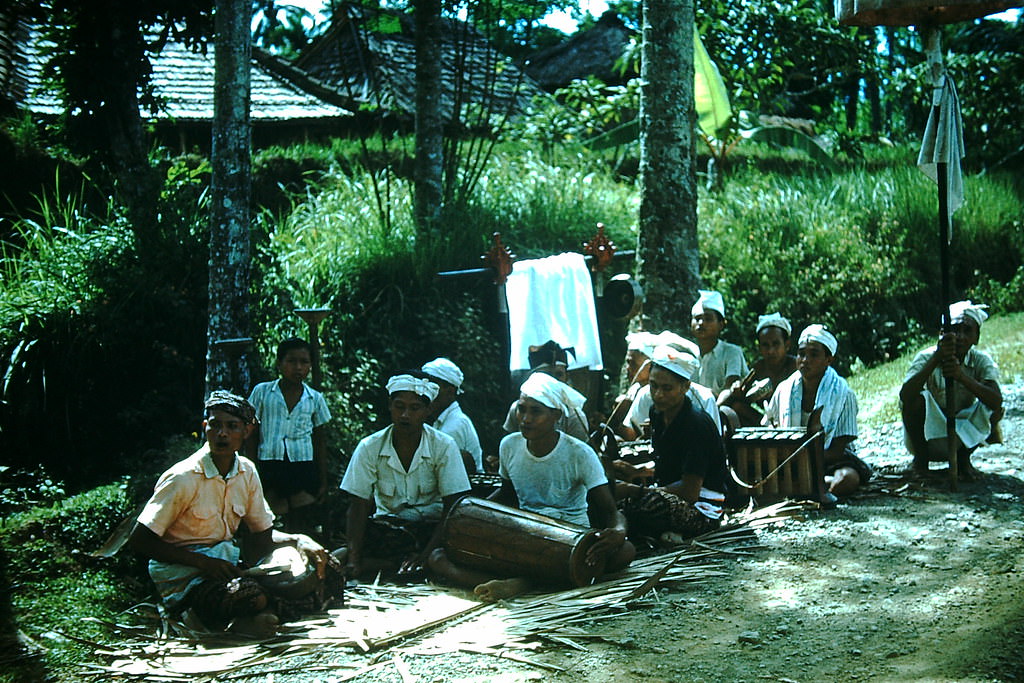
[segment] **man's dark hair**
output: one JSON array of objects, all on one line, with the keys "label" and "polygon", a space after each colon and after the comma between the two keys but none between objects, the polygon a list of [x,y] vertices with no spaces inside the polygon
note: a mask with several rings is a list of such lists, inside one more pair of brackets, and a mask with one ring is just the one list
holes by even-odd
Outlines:
[{"label": "man's dark hair", "polygon": [[279,343],[276,352],[276,359],[278,363],[282,362],[289,351],[305,349],[312,357],[312,348],[309,342],[301,338],[295,337],[291,337]]}]

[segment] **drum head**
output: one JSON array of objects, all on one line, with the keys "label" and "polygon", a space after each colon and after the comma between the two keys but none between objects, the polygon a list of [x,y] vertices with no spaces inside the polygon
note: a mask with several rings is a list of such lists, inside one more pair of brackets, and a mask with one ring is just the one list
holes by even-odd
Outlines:
[{"label": "drum head", "polygon": [[605,311],[612,317],[618,319],[629,319],[639,313],[643,298],[643,291],[638,282],[626,274],[621,274],[614,277],[605,285],[602,300]]}]

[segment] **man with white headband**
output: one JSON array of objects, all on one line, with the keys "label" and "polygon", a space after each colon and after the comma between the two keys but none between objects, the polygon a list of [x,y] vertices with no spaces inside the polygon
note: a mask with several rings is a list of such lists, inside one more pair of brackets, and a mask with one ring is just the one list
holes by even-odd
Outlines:
[{"label": "man with white headband", "polygon": [[457,444],[451,437],[427,425],[431,401],[437,396],[438,386],[418,370],[391,376],[386,385],[391,422],[389,426],[361,440],[357,446],[347,467],[340,486],[348,494],[346,570],[349,576],[356,577],[397,570],[399,574],[417,572],[424,568],[429,554],[440,542],[442,516],[459,498],[471,489]]},{"label": "man with white headband", "polygon": [[969,460],[973,452],[993,435],[1003,411],[998,368],[991,356],[975,347],[979,340],[982,323],[987,319],[986,306],[966,300],[950,305],[951,330],[941,335],[938,344],[918,353],[912,362],[900,392],[902,415],[907,446],[913,458],[913,467],[918,473],[928,474],[930,461],[947,461],[946,424],[946,380],[952,380],[955,393],[958,470],[960,477],[966,480],[975,479],[978,473]]},{"label": "man with white headband", "polygon": [[724,300],[720,292],[699,289],[699,299],[693,306],[691,312],[691,330],[700,349],[699,357],[701,366],[699,374],[695,379],[702,385],[707,387],[717,396],[749,372],[741,347],[718,339],[726,325]]},{"label": "man with white headband", "polygon": [[797,370],[797,358],[789,353],[791,328],[790,321],[777,312],[759,316],[755,332],[760,356],[746,377],[733,383],[718,399],[719,405],[733,408],[743,427],[760,425],[767,403],[779,385]]},{"label": "man with white headband", "polygon": [[[585,402],[585,398],[566,383],[567,376],[564,371],[565,365],[563,361],[557,359],[564,359],[566,351],[553,342],[549,342],[543,346],[535,348],[545,349],[544,353],[536,358],[547,359],[554,357],[554,361],[542,363],[532,369],[527,381],[539,373],[553,378],[563,384],[579,398],[567,405],[558,420],[557,429],[582,441],[586,441],[589,437],[589,423],[583,409]],[[519,401],[513,401],[507,413],[503,428],[506,432],[515,433],[519,431],[519,424],[516,408]],[[531,346],[531,358],[533,358],[534,348]]]},{"label": "man with white headband", "polygon": [[[626,413],[625,418],[621,423],[611,423],[619,436],[630,441],[640,438],[644,432],[644,426],[649,424],[649,414],[653,404],[649,388],[646,384],[638,390]],[[708,414],[714,422],[717,430],[721,435],[722,429],[720,414],[717,403],[717,396],[708,388],[700,384],[695,378],[689,385],[688,395],[693,404]],[[669,346],[677,351],[689,353],[695,358],[699,357],[699,349],[696,344],[670,331],[666,331],[654,336],[655,346]]]},{"label": "man with white headband", "polygon": [[[598,457],[587,444],[555,429],[560,413],[575,406],[583,398],[570,387],[543,373],[535,373],[523,383],[516,410],[519,418],[520,432],[505,436],[499,447],[499,472],[503,484],[495,498],[498,502],[586,528],[598,528],[598,541],[588,550],[585,562],[592,566],[604,565],[606,572],[616,571],[631,563],[636,551],[626,539],[625,519],[616,508],[604,469]],[[506,598],[530,589],[531,583],[523,577],[493,577],[453,564],[441,548],[430,556],[430,566],[436,572],[459,584],[474,588],[474,593],[486,602]]]},{"label": "man with white headband", "polygon": [[848,496],[871,478],[871,467],[857,456],[852,445],[858,434],[857,417],[858,407],[856,397],[845,380],[831,366],[838,347],[838,340],[824,325],[811,324],[802,331],[798,339],[797,371],[782,383],[769,402],[763,424],[781,427],[818,427],[824,431],[824,451],[825,482],[831,494],[837,497]]},{"label": "man with white headband", "polygon": [[430,421],[433,427],[451,436],[456,442],[468,473],[483,472],[482,450],[477,432],[470,418],[463,412],[456,396],[462,393],[462,386],[464,375],[461,369],[449,359],[441,357],[424,364],[420,370],[439,386],[438,396],[431,402]]},{"label": "man with white headband", "polygon": [[726,458],[721,438],[711,417],[693,402],[688,394],[692,380],[699,371],[699,360],[689,352],[664,344],[655,349],[648,387],[653,404],[649,413],[655,462],[654,473],[656,489],[622,482],[616,484],[616,496],[621,500],[633,537],[644,536],[659,538],[668,531],[680,538],[693,537],[716,528],[722,519],[727,483]]}]

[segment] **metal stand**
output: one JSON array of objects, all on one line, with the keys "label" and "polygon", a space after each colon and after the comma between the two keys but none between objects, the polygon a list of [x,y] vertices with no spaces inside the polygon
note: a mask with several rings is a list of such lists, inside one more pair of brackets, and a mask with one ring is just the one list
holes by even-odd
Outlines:
[{"label": "metal stand", "polygon": [[307,323],[309,341],[311,349],[312,373],[312,382],[315,389],[320,389],[322,377],[319,354],[320,344],[318,333],[319,326],[323,319],[327,317],[332,309],[324,308],[317,308],[315,309],[295,309],[294,312]]}]

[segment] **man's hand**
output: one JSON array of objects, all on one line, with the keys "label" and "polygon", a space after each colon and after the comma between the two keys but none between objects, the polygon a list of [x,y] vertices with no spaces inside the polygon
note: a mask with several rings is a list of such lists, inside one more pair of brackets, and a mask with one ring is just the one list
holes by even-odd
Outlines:
[{"label": "man's hand", "polygon": [[952,358],[955,359],[956,355],[956,335],[951,332],[945,332],[940,337],[937,346],[937,356],[939,357],[940,363]]},{"label": "man's hand", "polygon": [[942,360],[941,367],[944,378],[960,381],[963,375],[962,367],[958,359],[954,355]]},{"label": "man's hand", "polygon": [[398,575],[410,575],[422,572],[426,564],[426,558],[423,553],[417,553],[406,558],[401,564],[398,570]]},{"label": "man's hand", "polygon": [[322,579],[325,577],[326,569],[330,556],[326,549],[307,535],[301,534],[294,534],[295,540],[294,544],[307,563],[315,565],[317,576]]},{"label": "man's hand", "polygon": [[197,553],[197,558],[203,558],[198,562],[197,566],[205,577],[216,580],[221,580],[226,581],[241,576],[241,570],[235,565],[225,560],[217,558],[205,556]]},{"label": "man's hand", "polygon": [[625,543],[626,535],[622,530],[614,528],[607,528],[596,532],[597,542],[588,549],[585,561],[588,566],[596,566],[616,552]]}]

